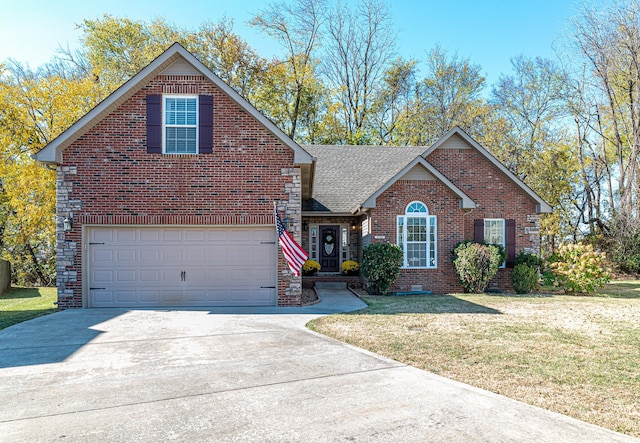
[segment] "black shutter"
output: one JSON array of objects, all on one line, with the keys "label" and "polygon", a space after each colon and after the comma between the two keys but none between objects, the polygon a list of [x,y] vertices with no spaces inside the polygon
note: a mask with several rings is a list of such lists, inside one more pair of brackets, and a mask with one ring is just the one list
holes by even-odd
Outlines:
[{"label": "black shutter", "polygon": [[147,101],[146,115],[147,133],[147,153],[162,153],[162,95],[147,95],[146,99]]},{"label": "black shutter", "polygon": [[511,219],[505,221],[506,225],[506,239],[505,239],[507,259],[506,260],[506,267],[512,267],[515,265],[516,251],[516,239],[515,224],[515,220]]},{"label": "black shutter", "polygon": [[210,95],[199,95],[199,154],[208,154],[212,153],[213,123],[213,97]]},{"label": "black shutter", "polygon": [[480,243],[485,240],[484,239],[484,219],[475,219],[474,222],[474,242],[479,243]]}]

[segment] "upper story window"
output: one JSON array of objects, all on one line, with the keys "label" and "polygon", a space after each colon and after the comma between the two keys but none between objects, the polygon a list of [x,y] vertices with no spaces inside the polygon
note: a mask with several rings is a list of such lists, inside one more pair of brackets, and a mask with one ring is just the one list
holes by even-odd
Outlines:
[{"label": "upper story window", "polygon": [[424,203],[416,201],[411,203],[406,207],[405,214],[397,216],[397,242],[404,253],[404,262],[403,267],[410,268],[437,268],[437,221],[436,216],[429,215],[428,209]]},{"label": "upper story window", "polygon": [[198,97],[191,97],[165,96],[164,105],[164,153],[190,154],[194,154],[198,152],[198,136],[197,132],[198,124]]},{"label": "upper story window", "polygon": [[211,154],[213,149],[213,97],[209,95],[165,95],[151,94],[146,96],[147,152],[151,154]]}]

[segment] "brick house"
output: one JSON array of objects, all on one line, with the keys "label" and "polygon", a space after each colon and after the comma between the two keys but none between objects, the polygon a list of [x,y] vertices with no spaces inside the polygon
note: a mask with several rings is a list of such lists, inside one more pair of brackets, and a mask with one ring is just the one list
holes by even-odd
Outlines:
[{"label": "brick house", "polygon": [[[299,146],[181,46],[176,43],[35,155],[37,159],[57,169],[57,277],[59,308],[100,307],[219,306],[300,305],[302,280],[291,274],[277,245],[273,213],[274,201],[289,230],[322,264],[324,274],[339,273],[342,260],[360,257],[363,246],[378,241],[400,242],[408,255],[396,290],[418,285],[436,292],[459,290],[449,258],[452,244],[475,234],[504,242],[509,251],[539,250],[538,215],[552,209],[463,131],[456,127],[430,148]],[[422,238],[416,241],[405,234],[421,225]],[[498,281],[505,285],[508,269],[504,269]]]}]

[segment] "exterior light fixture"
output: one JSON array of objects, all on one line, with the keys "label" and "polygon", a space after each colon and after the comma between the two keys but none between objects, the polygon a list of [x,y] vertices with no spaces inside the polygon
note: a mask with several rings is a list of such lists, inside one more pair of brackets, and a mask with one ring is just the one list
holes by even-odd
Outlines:
[{"label": "exterior light fixture", "polygon": [[70,232],[73,226],[73,213],[69,213],[69,216],[64,218],[63,223],[63,231],[65,232]]}]

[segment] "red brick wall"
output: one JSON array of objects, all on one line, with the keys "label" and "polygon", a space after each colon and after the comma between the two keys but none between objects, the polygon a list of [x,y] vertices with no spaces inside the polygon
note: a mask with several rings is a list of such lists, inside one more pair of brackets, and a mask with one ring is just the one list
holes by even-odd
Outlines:
[{"label": "red brick wall", "polygon": [[464,216],[463,211],[459,209],[459,198],[441,182],[435,180],[423,181],[412,181],[400,180],[395,183],[380,196],[376,199],[376,208],[371,210],[371,220],[370,229],[372,242],[384,242],[397,243],[397,237],[396,216],[404,213],[407,206],[410,202],[417,200],[421,201],[427,205],[430,215],[437,215],[437,256],[438,264],[437,269],[403,269],[399,278],[391,290],[396,291],[408,291],[412,285],[423,285],[425,290],[431,290],[435,293],[460,292],[451,260],[450,252],[455,244],[464,239],[463,232]]},{"label": "red brick wall", "polygon": [[[396,243],[396,216],[404,213],[407,204],[414,200],[420,200],[428,206],[431,215],[437,215],[438,239],[438,268],[434,270],[428,269],[404,269],[391,291],[407,291],[412,284],[422,284],[425,290],[431,290],[435,293],[458,292],[463,291],[457,281],[451,259],[451,251],[457,242],[474,237],[474,219],[495,218],[514,219],[516,223],[516,254],[527,248],[536,248],[535,236],[529,232],[537,233],[536,220],[536,202],[487,159],[475,149],[447,149],[439,148],[429,155],[426,160],[477,203],[478,207],[470,211],[459,210],[460,199],[439,181],[398,181],[377,198],[377,207],[371,210],[372,223],[371,230],[371,242],[386,241]],[[512,290],[510,278],[512,269],[501,269],[492,283],[507,291]],[[384,236],[384,239],[375,239],[375,236]]]},{"label": "red brick wall", "polygon": [[[74,265],[65,267],[67,271],[78,271],[76,284],[68,283],[74,290],[74,298],[61,300],[61,308],[82,306],[81,289],[82,285],[80,235],[82,223],[125,224],[273,224],[273,200],[290,200],[284,185],[292,182],[292,176],[282,168],[293,168],[293,152],[212,83],[201,76],[158,76],[63,152],[64,165],[77,165],[77,175],[66,175],[65,180],[73,180],[69,201],[78,200],[81,210],[74,212],[74,230],[66,235],[68,240],[76,240],[78,247]],[[146,94],[162,94],[169,91],[173,93],[213,95],[213,153],[200,155],[174,155],[146,154]],[[299,295],[292,297],[285,294],[289,284],[285,261],[279,253],[279,304],[299,304]]]}]

